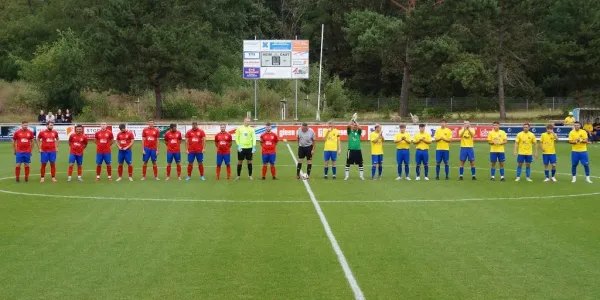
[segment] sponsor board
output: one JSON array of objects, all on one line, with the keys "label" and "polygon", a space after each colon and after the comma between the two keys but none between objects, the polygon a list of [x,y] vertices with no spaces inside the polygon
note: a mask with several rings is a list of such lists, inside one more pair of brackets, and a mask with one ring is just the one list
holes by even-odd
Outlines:
[{"label": "sponsor board", "polygon": [[[400,132],[400,129],[398,125],[382,125],[382,133],[385,140],[393,141],[396,134]],[[420,131],[418,125],[406,125],[406,132],[413,136]],[[429,133],[433,136],[436,130],[441,127],[438,125],[426,125],[425,131]],[[374,124],[369,127],[369,132],[374,132]]]},{"label": "sponsor board", "polygon": [[75,132],[74,128],[76,127],[72,125],[56,125],[52,127],[57,132],[59,136],[59,140],[68,140],[70,135]]},{"label": "sponsor board", "polygon": [[[493,126],[472,126],[471,129],[475,130],[474,140],[477,141],[486,141],[488,137],[489,132],[493,130]],[[453,132],[453,139],[460,139],[459,135],[459,131],[463,128],[462,126],[448,125],[450,126],[446,126]]]},{"label": "sponsor board", "polygon": [[301,66],[299,67],[293,67],[292,70],[292,78],[295,79],[308,79],[309,77],[309,67],[307,66]]},{"label": "sponsor board", "polygon": [[243,43],[243,47],[244,51],[252,51],[259,52],[261,49],[261,41],[257,40],[244,40]]},{"label": "sponsor board", "polygon": [[[21,129],[21,126],[3,126],[1,127],[0,128],[0,140],[12,140],[12,138],[14,134],[17,130]],[[37,139],[36,132],[36,126],[29,126],[29,130],[33,132]],[[44,128],[46,127],[41,127]]]},{"label": "sponsor board", "polygon": [[260,67],[261,61],[258,59],[248,59],[243,61],[243,64],[245,68],[256,68]]},{"label": "sponsor board", "polygon": [[[87,125],[85,126],[83,126],[83,132],[87,137],[89,139],[95,139],[95,133],[101,130],[101,126]],[[112,126],[110,125],[106,127],[108,129],[106,130],[112,131]]]},{"label": "sponsor board", "polygon": [[292,42],[288,40],[265,40],[261,41],[261,50],[264,51],[291,51],[292,49]]},{"label": "sponsor board", "polygon": [[[289,141],[297,141],[297,132],[300,128],[300,126],[278,126],[278,137],[281,139],[286,139]],[[316,125],[308,127],[315,132],[316,138],[319,142],[320,141],[324,140],[325,135],[325,131],[328,127],[325,125]],[[347,126],[333,126],[339,130],[340,135],[340,139],[347,142],[348,138]],[[362,130],[361,135],[361,140],[368,140],[368,136],[369,126],[360,126]]]},{"label": "sponsor board", "polygon": [[244,60],[260,60],[260,52],[244,52]]},{"label": "sponsor board", "polygon": [[299,52],[292,52],[292,59],[296,60],[297,59],[304,60],[308,60],[309,58],[309,52],[307,51],[303,51]]},{"label": "sponsor board", "polygon": [[261,78],[261,69],[257,67],[244,67],[243,70],[243,78],[248,79],[257,79]]},{"label": "sponsor board", "polygon": [[[557,135],[559,141],[568,141],[568,136],[573,127],[569,126],[555,126],[553,130]],[[501,126],[500,129],[505,131],[509,140],[514,141],[518,133],[522,131],[522,126]],[[543,126],[534,126],[529,129],[538,139],[545,131],[546,133],[546,128]]]},{"label": "sponsor board", "polygon": [[292,69],[288,67],[263,67],[261,68],[260,69],[260,78],[267,79],[272,79],[291,78],[292,74]]},{"label": "sponsor board", "polygon": [[[260,140],[260,135],[266,132],[266,126],[262,125],[263,126],[250,126],[254,128],[255,132],[255,136],[256,140]],[[235,142],[236,135],[236,131],[238,127],[243,126],[241,125],[227,125],[226,128],[227,132],[229,132],[232,136],[232,137]],[[277,135],[279,127],[275,125],[272,125],[271,128],[272,132],[276,133]],[[212,138],[214,139],[214,134]]]},{"label": "sponsor board", "polygon": [[295,40],[293,41],[292,42],[292,46],[291,50],[294,51],[306,51],[306,53],[309,49],[309,40]]},{"label": "sponsor board", "polygon": [[309,79],[309,40],[248,40],[243,42],[243,65],[242,74],[244,79]]}]

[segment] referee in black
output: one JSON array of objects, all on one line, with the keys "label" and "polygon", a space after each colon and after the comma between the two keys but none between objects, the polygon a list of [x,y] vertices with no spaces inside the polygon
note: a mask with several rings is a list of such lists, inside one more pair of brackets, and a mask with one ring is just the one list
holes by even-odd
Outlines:
[{"label": "referee in black", "polygon": [[302,169],[302,165],[305,157],[307,161],[307,174],[309,178],[312,167],[312,157],[314,154],[314,143],[316,139],[315,134],[313,130],[309,128],[307,123],[303,123],[297,134],[298,146],[298,152],[297,175],[297,179],[300,179],[300,173]]}]

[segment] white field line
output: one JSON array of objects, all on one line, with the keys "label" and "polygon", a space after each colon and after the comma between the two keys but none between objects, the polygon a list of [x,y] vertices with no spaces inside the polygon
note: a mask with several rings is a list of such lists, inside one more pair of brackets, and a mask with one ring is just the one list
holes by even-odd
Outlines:
[{"label": "white field line", "polygon": [[[323,212],[320,205],[315,196],[307,180],[302,180],[303,183],[308,193],[318,215],[335,253],[342,268],[344,272],[346,278],[354,294],[355,299],[360,300],[365,299],[364,295],[357,282],[349,265],[341,249]],[[285,143],[288,149],[290,154],[294,160],[296,164],[298,163],[296,156],[293,152],[289,144]]]},{"label": "white field line", "polygon": [[539,196],[517,197],[509,197],[487,198],[474,198],[452,199],[413,199],[391,200],[324,200],[318,202],[322,203],[400,203],[423,202],[460,202],[483,201],[491,201],[514,200],[541,200],[560,199],[591,196],[600,195],[600,192],[593,193],[574,194],[564,195],[557,195]]}]

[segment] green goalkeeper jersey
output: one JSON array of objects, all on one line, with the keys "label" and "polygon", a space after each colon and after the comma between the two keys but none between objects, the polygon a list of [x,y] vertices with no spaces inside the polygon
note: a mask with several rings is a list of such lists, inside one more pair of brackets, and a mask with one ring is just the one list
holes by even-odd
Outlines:
[{"label": "green goalkeeper jersey", "polygon": [[247,149],[255,147],[256,141],[254,128],[253,128],[249,126],[241,125],[243,126],[238,127],[236,131],[236,142],[238,146],[243,149]]},{"label": "green goalkeeper jersey", "polygon": [[362,131],[360,127],[356,130],[351,130],[350,126],[347,127],[348,139],[348,150],[361,150],[360,140]]}]

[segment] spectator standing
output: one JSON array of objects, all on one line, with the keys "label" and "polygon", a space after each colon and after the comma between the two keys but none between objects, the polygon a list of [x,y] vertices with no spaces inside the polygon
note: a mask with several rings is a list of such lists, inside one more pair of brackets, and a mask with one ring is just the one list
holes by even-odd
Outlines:
[{"label": "spectator standing", "polygon": [[62,109],[58,109],[56,116],[56,119],[63,119],[63,115],[64,115],[62,111]]},{"label": "spectator standing", "polygon": [[43,110],[40,110],[40,114],[38,116],[38,123],[42,124],[42,125],[46,123],[46,115]]},{"label": "spectator standing", "polygon": [[46,117],[46,123],[52,122],[53,123],[55,122],[56,118],[53,114],[52,112],[48,112],[48,115]]},{"label": "spectator standing", "polygon": [[72,123],[72,115],[69,109],[66,109],[64,116],[64,118],[63,118],[65,123],[70,124]]}]

